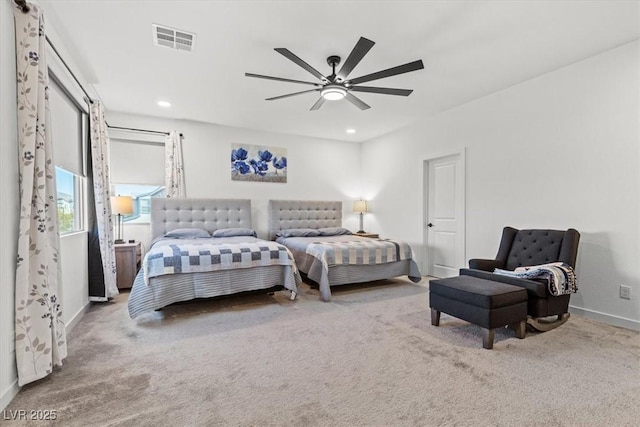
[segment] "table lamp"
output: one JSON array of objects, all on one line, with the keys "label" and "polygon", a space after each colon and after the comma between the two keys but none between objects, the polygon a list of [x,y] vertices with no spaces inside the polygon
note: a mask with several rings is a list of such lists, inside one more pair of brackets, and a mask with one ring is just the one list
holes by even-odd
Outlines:
[{"label": "table lamp", "polygon": [[366,233],[365,232],[363,228],[363,214],[367,212],[368,212],[367,202],[364,200],[358,200],[353,202],[353,212],[355,213],[359,213],[360,215],[360,229],[356,232],[360,234]]},{"label": "table lamp", "polygon": [[117,239],[113,242],[116,244],[121,244],[125,242],[122,237],[123,219],[123,215],[128,215],[134,213],[133,206],[133,202],[131,196],[113,196],[111,198],[111,202],[112,214],[117,214]]}]

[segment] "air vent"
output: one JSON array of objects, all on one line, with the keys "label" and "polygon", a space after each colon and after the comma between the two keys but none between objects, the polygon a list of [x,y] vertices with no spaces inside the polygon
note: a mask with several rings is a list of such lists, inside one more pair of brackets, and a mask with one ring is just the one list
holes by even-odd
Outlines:
[{"label": "air vent", "polygon": [[196,34],[194,34],[164,26],[153,24],[152,23],[154,39],[154,44],[157,46],[162,46],[185,51],[194,51]]}]

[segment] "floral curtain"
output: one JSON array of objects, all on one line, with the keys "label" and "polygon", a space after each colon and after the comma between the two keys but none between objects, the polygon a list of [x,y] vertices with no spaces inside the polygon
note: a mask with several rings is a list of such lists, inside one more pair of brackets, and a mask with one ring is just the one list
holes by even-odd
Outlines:
[{"label": "floral curtain", "polygon": [[182,136],[175,131],[171,131],[165,139],[165,182],[167,197],[172,198],[181,198],[186,197],[186,192],[184,176],[182,153]]},{"label": "floral curtain", "polygon": [[[90,263],[101,267],[102,271],[97,271],[93,281],[101,282],[102,277],[104,283],[90,284],[90,296],[92,300],[105,300],[119,294],[116,282],[116,268],[112,216],[110,200],[109,153],[109,140],[106,123],[104,117],[104,109],[101,101],[94,101],[91,106],[90,113],[90,139],[92,178],[93,184],[93,196],[95,211],[95,220],[93,226],[92,235],[96,235],[97,239],[90,239],[99,250],[90,247]],[[99,288],[96,294],[95,287]]]},{"label": "floral curtain", "polygon": [[19,385],[23,385],[47,376],[55,366],[59,366],[67,355],[66,336],[57,289],[60,277],[57,197],[50,125],[48,73],[45,55],[46,46],[43,15],[39,6],[31,4],[28,12],[23,13],[21,8],[14,4],[16,40],[16,57],[18,122],[20,211],[15,291],[15,337],[18,378]]}]

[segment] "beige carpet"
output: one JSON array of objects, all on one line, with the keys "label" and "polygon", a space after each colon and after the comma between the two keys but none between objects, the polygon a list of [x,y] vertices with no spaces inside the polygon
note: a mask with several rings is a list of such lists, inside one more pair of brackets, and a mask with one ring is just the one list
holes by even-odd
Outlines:
[{"label": "beige carpet", "polygon": [[[560,328],[543,334],[527,333],[526,339],[518,341],[508,329],[497,332],[494,350],[483,350],[479,328],[443,314],[441,327],[430,326],[427,284],[415,285],[403,279],[335,289],[332,304],[318,301],[318,291],[303,285],[298,301],[289,301],[286,294],[242,296],[177,305],[134,321],[127,318],[125,293],[111,303],[95,305],[69,335],[69,355],[63,368],[38,383],[24,388],[5,410],[56,409],[58,424],[66,426],[252,425],[329,426],[461,426],[636,425],[640,417],[640,334],[576,316]],[[0,421],[12,426],[22,422]]]}]

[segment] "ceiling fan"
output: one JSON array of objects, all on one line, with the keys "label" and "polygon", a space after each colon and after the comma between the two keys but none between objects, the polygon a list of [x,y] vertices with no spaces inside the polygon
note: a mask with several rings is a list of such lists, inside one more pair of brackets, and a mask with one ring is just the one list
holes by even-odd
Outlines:
[{"label": "ceiling fan", "polygon": [[320,97],[309,110],[314,111],[319,109],[326,100],[339,100],[344,98],[362,110],[367,110],[371,107],[350,92],[363,92],[402,96],[409,96],[414,90],[376,87],[368,86],[359,86],[359,84],[396,75],[418,70],[425,68],[422,59],[352,79],[347,79],[350,72],[354,69],[373,46],[374,42],[361,36],[355,46],[338,72],[336,74],[336,67],[341,63],[341,58],[335,55],[329,56],[326,61],[332,68],[332,75],[325,76],[286,48],[275,48],[274,50],[287,58],[320,80],[321,83],[305,81],[248,73],[244,76],[316,86],[316,88],[269,98],[265,99],[271,101],[312,92],[320,92]]}]

